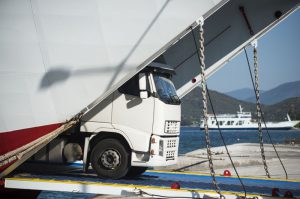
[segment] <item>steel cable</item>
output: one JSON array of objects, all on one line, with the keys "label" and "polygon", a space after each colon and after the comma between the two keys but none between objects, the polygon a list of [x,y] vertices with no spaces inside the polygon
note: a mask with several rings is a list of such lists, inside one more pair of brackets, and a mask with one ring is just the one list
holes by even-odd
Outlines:
[{"label": "steel cable", "polygon": [[204,34],[203,25],[200,21],[199,28],[199,54],[198,52],[199,58],[201,79],[202,91],[203,112],[204,128],[207,153],[208,160],[209,164],[210,174],[212,178],[212,181],[215,187],[216,192],[219,194],[220,198],[224,198],[224,197],[221,192],[220,188],[217,183],[215,175],[214,167],[212,159],[211,147],[209,133],[207,121],[208,120],[207,97],[206,87],[205,70],[205,64],[204,45]]},{"label": "steel cable", "polygon": [[220,135],[221,139],[226,150],[228,156],[230,160],[232,166],[242,186],[244,193],[244,197],[247,198],[247,194],[246,189],[242,181],[234,164],[232,158],[230,154],[226,143],[220,128],[219,123],[217,119],[213,104],[211,98],[210,93],[206,84],[206,88],[208,96],[208,97],[212,110],[217,126],[218,127],[218,131]]},{"label": "steel cable", "polygon": [[[285,173],[286,179],[288,179],[288,175],[284,165],[279,155],[275,146],[275,144],[274,144],[268,129],[263,115],[262,112],[262,108],[260,103],[259,105],[261,113],[261,118],[263,122],[266,129],[267,134],[273,148],[276,154],[277,158],[278,158],[283,169]],[[254,82],[252,73],[250,64],[249,59],[247,52],[245,48],[244,49],[243,47],[246,58],[249,71],[249,72],[251,79],[253,88],[255,93],[256,93],[256,90]],[[257,97],[256,94],[255,97]]]},{"label": "steel cable", "polygon": [[[223,136],[219,126],[218,122],[217,122],[218,126],[218,129],[221,136],[222,141],[226,149],[227,154],[235,171],[236,174],[243,188],[244,193],[245,195],[245,199],[247,195],[247,193],[245,187],[242,181],[234,164],[228,149]],[[217,121],[217,120],[216,116],[211,99],[208,88],[207,89],[207,85],[205,85],[205,86],[207,93],[210,104],[212,108],[213,113],[216,121]],[[192,29],[193,40],[194,39],[195,47],[197,50],[197,45],[195,37],[193,30]],[[200,61],[200,56],[198,52],[197,54]]]}]

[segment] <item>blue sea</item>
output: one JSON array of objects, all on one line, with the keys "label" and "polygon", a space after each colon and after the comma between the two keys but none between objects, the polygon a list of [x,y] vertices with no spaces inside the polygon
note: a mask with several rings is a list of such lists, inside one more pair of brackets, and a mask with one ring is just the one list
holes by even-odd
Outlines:
[{"label": "blue sea", "polygon": [[[201,148],[205,148],[205,140],[204,131],[199,129],[199,127],[182,127],[181,130],[179,150],[179,154],[184,154],[191,151]],[[222,131],[225,143],[229,145],[237,143],[258,143],[258,131],[254,130],[232,131]],[[275,144],[282,144],[296,139],[300,139],[300,130],[293,130],[283,131],[278,130],[274,131],[269,131],[270,136]],[[58,192],[42,191],[38,198],[41,199],[55,199],[92,198],[97,195],[93,194],[75,193]],[[212,146],[223,146],[223,143],[221,139],[220,135],[218,131],[210,131],[210,138]],[[264,143],[271,143],[265,131],[263,131],[264,139]]]},{"label": "blue sea", "polygon": [[[191,151],[201,148],[205,148],[205,140],[204,131],[199,129],[199,127],[182,127],[181,130],[179,150],[179,154],[184,154]],[[237,143],[258,143],[258,130],[242,130],[240,131],[236,130],[234,131],[226,130],[221,131],[225,141],[226,145],[229,145]],[[300,139],[300,129],[295,130],[269,130],[270,136],[274,144],[283,144],[287,142],[292,141],[296,139]],[[209,131],[211,143],[211,146],[215,147],[218,146],[223,146],[223,142],[222,142],[220,134],[218,130]],[[266,131],[267,130],[263,130],[263,137],[264,143],[271,143]]]}]

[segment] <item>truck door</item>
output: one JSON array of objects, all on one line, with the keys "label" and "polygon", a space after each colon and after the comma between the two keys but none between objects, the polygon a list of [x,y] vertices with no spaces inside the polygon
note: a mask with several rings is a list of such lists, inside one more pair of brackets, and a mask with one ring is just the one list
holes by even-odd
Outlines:
[{"label": "truck door", "polygon": [[[128,81],[114,93],[113,107],[112,118],[112,125],[117,129],[121,130],[129,139],[135,151],[142,151],[147,152],[149,149],[149,143],[150,137],[152,133],[153,120],[154,108],[154,98],[150,96],[142,99],[140,96],[139,79],[139,75],[137,75]],[[150,89],[148,77],[146,79],[147,90]]]}]

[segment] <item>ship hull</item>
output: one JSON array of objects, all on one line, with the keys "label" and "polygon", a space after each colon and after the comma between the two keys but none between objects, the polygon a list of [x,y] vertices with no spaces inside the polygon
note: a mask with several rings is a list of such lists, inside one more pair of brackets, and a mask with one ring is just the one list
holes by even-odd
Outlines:
[{"label": "ship hull", "polygon": [[0,140],[5,140],[1,146],[0,150],[0,154],[4,154],[14,150],[23,146],[53,131],[61,126],[61,124],[52,124],[48,125],[42,126],[12,131],[3,133],[0,133]]},{"label": "ship hull", "polygon": [[78,114],[84,109],[89,109],[95,100],[102,100],[126,81],[145,65],[145,60],[153,61],[151,57],[187,27],[222,1],[223,0],[209,0],[205,1],[191,0],[187,3],[180,0],[164,1],[131,0],[127,1],[103,1],[99,0],[79,1],[60,0],[56,1],[44,1],[32,0],[12,1],[0,0],[0,94],[0,159],[4,159],[12,152],[55,130],[63,123]]},{"label": "ship hull", "polygon": [[[271,122],[267,122],[266,125],[267,126],[266,128],[263,122],[262,124],[262,129],[265,130],[287,130],[294,129],[294,128],[300,121],[285,121],[281,122],[277,122],[279,123]],[[233,126],[223,125],[218,128],[218,126],[214,125],[208,125],[209,129],[212,130],[219,130],[217,129],[226,130],[258,130],[258,123],[249,122],[249,124],[245,125],[239,125],[241,126],[235,125]],[[203,130],[203,124],[200,128]],[[230,120],[229,118],[228,120]]]},{"label": "ship hull", "polygon": [[1,95],[0,104],[0,133],[64,122],[77,114],[100,96],[104,97],[114,90],[116,85],[137,71],[142,63],[158,51],[179,33],[201,16],[210,10],[220,1],[210,0],[206,1],[190,0],[188,4],[180,0],[168,1],[149,1],[145,0],[139,1],[133,0],[125,1],[71,1],[67,0],[55,1],[40,1],[36,0],[28,1],[8,1],[0,0],[0,7],[0,53],[0,91]]}]

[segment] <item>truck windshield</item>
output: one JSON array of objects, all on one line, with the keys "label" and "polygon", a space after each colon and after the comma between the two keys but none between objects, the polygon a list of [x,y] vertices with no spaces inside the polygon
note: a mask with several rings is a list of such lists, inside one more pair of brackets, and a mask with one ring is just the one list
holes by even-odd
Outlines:
[{"label": "truck windshield", "polygon": [[168,104],[172,104],[177,105],[181,103],[180,99],[179,98],[176,93],[176,90],[174,86],[172,81],[164,75],[160,74],[154,74],[154,79],[158,95],[160,99],[164,102]]}]

